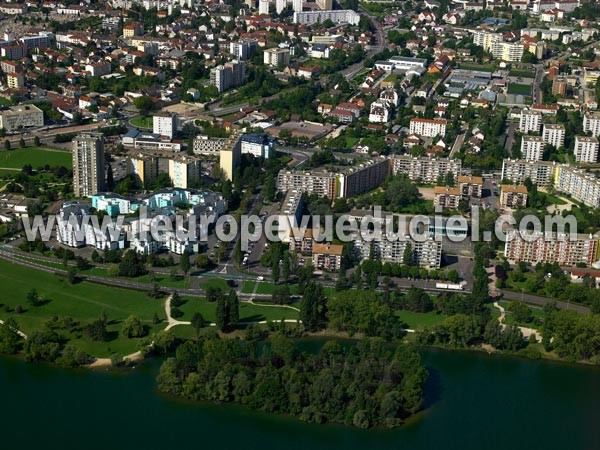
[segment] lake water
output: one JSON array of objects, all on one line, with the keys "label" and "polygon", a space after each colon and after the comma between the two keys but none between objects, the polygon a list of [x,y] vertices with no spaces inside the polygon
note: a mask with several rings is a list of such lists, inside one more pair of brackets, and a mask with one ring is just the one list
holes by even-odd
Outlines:
[{"label": "lake water", "polygon": [[250,411],[234,405],[209,405],[183,402],[164,397],[155,391],[155,378],[159,364],[152,363],[123,374],[98,373],[86,370],[67,370],[29,364],[13,359],[0,359],[0,391],[2,395],[0,418],[0,449],[36,450],[45,449],[226,449],[265,450],[408,449],[447,449],[474,450],[497,449],[589,450],[600,449],[600,372],[598,368],[490,356],[479,353],[425,350],[422,355],[431,373],[428,389],[427,410],[401,429],[360,430],[334,425],[318,425],[306,424],[287,417],[270,416]]}]

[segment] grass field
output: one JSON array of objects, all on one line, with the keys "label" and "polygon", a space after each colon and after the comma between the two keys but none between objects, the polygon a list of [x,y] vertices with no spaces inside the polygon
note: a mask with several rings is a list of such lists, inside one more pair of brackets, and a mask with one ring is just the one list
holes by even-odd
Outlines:
[{"label": "grass field", "polygon": [[[282,308],[270,306],[263,306],[240,302],[240,321],[246,322],[253,321],[275,320],[286,319],[298,319],[298,312],[289,308]],[[216,322],[216,302],[210,304],[206,299],[194,297],[184,297],[185,303],[179,309],[185,314],[177,320],[190,321],[194,313],[201,313],[206,322]]]},{"label": "grass field", "polygon": [[[112,338],[107,342],[94,342],[80,334],[66,336],[87,352],[98,357],[105,357],[115,352],[125,354],[136,351],[139,344],[139,339],[124,339],[119,337],[122,321],[131,315],[136,315],[152,330],[163,328],[164,324],[154,327],[151,322],[155,312],[164,320],[164,300],[151,299],[145,293],[84,282],[72,285],[56,275],[40,271],[32,273],[31,269],[0,260],[0,281],[4,287],[0,296],[0,302],[3,306],[0,310],[0,318],[5,319],[12,317],[18,322],[20,328],[26,333],[43,328],[45,323],[54,316],[61,318],[70,317],[84,325],[100,317],[102,312],[107,314],[109,321],[108,329]],[[34,287],[45,303],[40,306],[28,306],[26,298],[28,293]],[[13,310],[18,304],[25,308],[25,313],[7,312],[7,306]]]},{"label": "grass field", "polygon": [[131,119],[130,123],[134,126],[141,128],[152,129],[153,127],[153,118],[149,116],[146,117],[142,116],[138,116]]},{"label": "grass field", "polygon": [[459,68],[465,70],[471,70],[487,72],[493,72],[496,70],[495,66],[491,65],[486,65],[466,64],[460,64]]},{"label": "grass field", "polygon": [[402,321],[406,323],[409,329],[420,330],[440,323],[447,317],[434,311],[426,313],[418,313],[409,311],[405,311],[401,310],[396,312],[396,314]]},{"label": "grass field", "polygon": [[54,166],[63,166],[69,168],[72,166],[72,156],[70,152],[65,151],[51,150],[35,147],[22,148],[11,150],[4,150],[0,151],[0,168],[22,169],[25,164],[31,164],[34,169],[47,165]]},{"label": "grass field", "polygon": [[508,93],[510,94],[523,95],[530,96],[532,93],[532,86],[527,84],[509,84],[508,89]]},{"label": "grass field", "polygon": [[513,77],[528,78],[535,78],[535,72],[533,71],[528,70],[524,69],[513,69],[509,71],[509,76]]}]

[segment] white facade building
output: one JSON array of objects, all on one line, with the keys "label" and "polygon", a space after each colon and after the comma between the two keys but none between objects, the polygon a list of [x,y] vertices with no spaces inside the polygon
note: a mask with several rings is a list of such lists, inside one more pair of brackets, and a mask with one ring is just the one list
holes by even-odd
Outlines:
[{"label": "white facade building", "polygon": [[431,137],[440,136],[445,136],[447,123],[447,119],[430,119],[414,118],[410,120],[410,133],[415,134],[419,136]]},{"label": "white facade building", "polygon": [[584,115],[583,124],[583,131],[586,133],[591,133],[595,137],[600,137],[600,113],[594,112],[589,112]]},{"label": "white facade building", "polygon": [[519,131],[522,133],[527,134],[532,132],[539,133],[541,128],[542,120],[542,114],[538,112],[526,110],[522,110],[519,126]]},{"label": "white facade building", "polygon": [[167,114],[159,115],[161,114],[153,116],[153,133],[172,139],[176,130],[176,124],[177,120],[175,115]]},{"label": "white facade building", "polygon": [[522,156],[526,161],[533,162],[540,161],[543,159],[543,155],[545,143],[542,137],[534,136],[523,136],[521,144],[521,150]]},{"label": "white facade building", "polygon": [[564,143],[566,131],[564,125],[560,124],[544,124],[542,138],[545,143],[553,146],[557,149],[564,146]]},{"label": "white facade building", "polygon": [[599,140],[595,137],[577,136],[575,138],[575,144],[574,153],[576,162],[585,163],[594,163],[598,161]]}]

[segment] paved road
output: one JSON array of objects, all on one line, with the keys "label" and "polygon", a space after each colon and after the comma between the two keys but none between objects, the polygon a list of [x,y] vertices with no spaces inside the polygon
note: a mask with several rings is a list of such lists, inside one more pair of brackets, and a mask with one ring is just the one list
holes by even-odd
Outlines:
[{"label": "paved road", "polygon": [[[555,300],[539,296],[527,294],[522,294],[519,292],[504,290],[499,290],[505,299],[521,301],[535,305],[542,306],[553,303]],[[590,309],[584,306],[562,301],[556,301],[556,306],[560,309],[571,309],[583,314],[590,314]]]},{"label": "paved road", "polygon": [[506,138],[504,147],[507,152],[510,158],[511,155],[512,157],[512,148],[514,144],[515,140],[515,130],[518,124],[514,121],[509,120],[508,121],[506,134]]}]

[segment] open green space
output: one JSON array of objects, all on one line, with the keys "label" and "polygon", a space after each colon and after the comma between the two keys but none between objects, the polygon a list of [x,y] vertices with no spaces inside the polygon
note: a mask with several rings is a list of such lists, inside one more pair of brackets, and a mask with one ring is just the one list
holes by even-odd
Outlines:
[{"label": "open green space", "polygon": [[[245,302],[240,302],[240,321],[242,322],[279,320],[284,319],[298,319],[298,312],[290,308],[286,308],[267,305],[258,305]],[[182,297],[185,302],[179,309],[185,314],[177,320],[190,321],[194,313],[201,313],[205,321],[214,323],[216,320],[216,302],[210,303],[205,298],[191,297]]]},{"label": "open green space", "polygon": [[532,86],[528,84],[518,84],[514,83],[508,85],[508,94],[523,95],[530,96],[532,93]]},{"label": "open green space", "polygon": [[459,68],[465,70],[470,70],[488,72],[494,72],[496,69],[494,65],[488,65],[466,64],[460,64]]},{"label": "open green space", "polygon": [[149,116],[139,116],[132,118],[130,121],[131,125],[141,128],[152,129],[153,127],[153,117]]},{"label": "open green space", "polygon": [[432,311],[425,313],[420,313],[409,311],[401,310],[396,312],[396,315],[406,324],[409,329],[420,330],[433,326],[442,322],[447,317],[442,314],[437,313],[436,311]]},{"label": "open green space", "polygon": [[[0,260],[0,281],[4,287],[0,296],[0,318],[5,319],[11,317],[16,320],[21,330],[27,334],[43,328],[45,323],[54,317],[63,318],[70,317],[82,327],[99,318],[104,312],[108,317],[109,340],[105,342],[94,342],[80,331],[71,332],[59,330],[65,337],[75,343],[83,350],[97,357],[106,357],[114,353],[126,354],[136,351],[139,345],[139,339],[127,339],[120,336],[122,322],[131,315],[137,315],[151,331],[165,327],[164,323],[156,326],[151,324],[155,313],[164,320],[164,299],[152,299],[142,292],[84,282],[71,285],[67,280],[54,274],[33,270],[25,267]],[[27,294],[34,288],[42,300],[41,306],[31,306],[27,304]],[[14,311],[18,304],[26,311],[19,314]]]},{"label": "open green space", "polygon": [[523,69],[511,69],[509,73],[509,76],[513,77],[528,78],[535,78],[535,72],[531,70]]},{"label": "open green space", "polygon": [[[72,157],[71,153],[66,151],[52,150],[36,147],[29,147],[27,148],[20,148],[12,150],[4,150],[0,151],[0,167],[5,168],[21,170],[24,165],[29,164],[35,169],[46,165],[53,166],[63,166],[69,168],[72,166]],[[7,173],[15,173],[12,171],[7,171]]]}]

